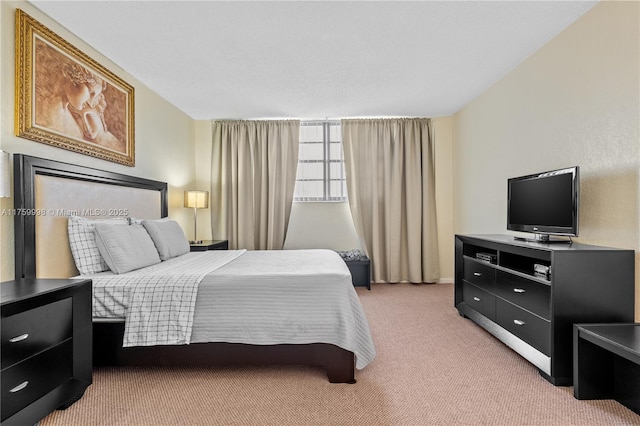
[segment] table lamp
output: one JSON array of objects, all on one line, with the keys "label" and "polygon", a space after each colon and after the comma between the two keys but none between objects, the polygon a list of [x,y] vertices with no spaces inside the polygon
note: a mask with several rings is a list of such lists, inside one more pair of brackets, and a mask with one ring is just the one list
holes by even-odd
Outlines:
[{"label": "table lamp", "polygon": [[208,191],[189,190],[184,192],[184,208],[193,208],[194,214],[194,241],[189,241],[190,244],[199,244],[203,241],[197,239],[197,209],[208,208],[209,202],[209,196]]}]

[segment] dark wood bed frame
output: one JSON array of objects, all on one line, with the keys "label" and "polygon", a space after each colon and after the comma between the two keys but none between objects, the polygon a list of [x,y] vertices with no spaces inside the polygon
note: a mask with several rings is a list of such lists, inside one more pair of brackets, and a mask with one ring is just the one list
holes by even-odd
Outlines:
[{"label": "dark wood bed frame", "polygon": [[[188,345],[177,345],[122,348],[122,340],[125,322],[93,322],[93,365],[217,366],[260,365],[310,365],[324,368],[331,383],[355,383],[354,353],[330,344],[321,343],[303,344],[256,345],[224,343],[196,343]],[[14,208],[19,209],[35,209],[35,179],[37,174],[85,181],[109,185],[113,185],[159,191],[161,200],[161,218],[168,215],[166,183],[50,160],[14,153]],[[14,215],[15,243],[15,278],[37,278],[35,258],[36,254],[35,215]]]}]

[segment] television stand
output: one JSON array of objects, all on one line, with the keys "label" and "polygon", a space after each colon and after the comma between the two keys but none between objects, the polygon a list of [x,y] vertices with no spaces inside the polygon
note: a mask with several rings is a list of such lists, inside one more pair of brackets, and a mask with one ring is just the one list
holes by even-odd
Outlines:
[{"label": "television stand", "polygon": [[[511,235],[455,235],[455,306],[461,315],[472,320],[536,366],[544,378],[556,385],[570,386],[573,380],[572,344],[574,323],[599,323],[634,322],[634,251],[594,246],[579,243],[565,244],[534,243],[517,241]],[[546,267],[550,274],[541,276],[535,272]]]}]

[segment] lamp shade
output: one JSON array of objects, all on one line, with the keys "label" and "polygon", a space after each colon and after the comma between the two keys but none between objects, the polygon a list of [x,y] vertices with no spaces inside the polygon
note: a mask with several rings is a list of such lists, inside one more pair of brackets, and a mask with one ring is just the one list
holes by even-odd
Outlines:
[{"label": "lamp shade", "polygon": [[184,192],[184,207],[200,209],[201,208],[208,208],[209,202],[209,196],[208,191],[189,190]]},{"label": "lamp shade", "polygon": [[10,185],[10,164],[9,153],[0,150],[0,198],[6,198],[11,196]]}]

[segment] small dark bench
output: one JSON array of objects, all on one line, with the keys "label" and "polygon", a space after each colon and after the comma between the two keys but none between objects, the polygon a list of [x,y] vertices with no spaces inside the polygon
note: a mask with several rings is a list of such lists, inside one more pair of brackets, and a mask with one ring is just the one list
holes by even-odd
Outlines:
[{"label": "small dark bench", "polygon": [[369,291],[370,289],[370,260],[365,253],[358,249],[351,249],[353,250],[343,251],[335,250],[345,262],[352,276],[352,282],[353,286],[366,286]]},{"label": "small dark bench", "polygon": [[371,289],[370,284],[370,260],[366,257],[356,260],[344,260],[351,273],[352,277],[352,282],[354,286],[366,286],[369,291]]}]

